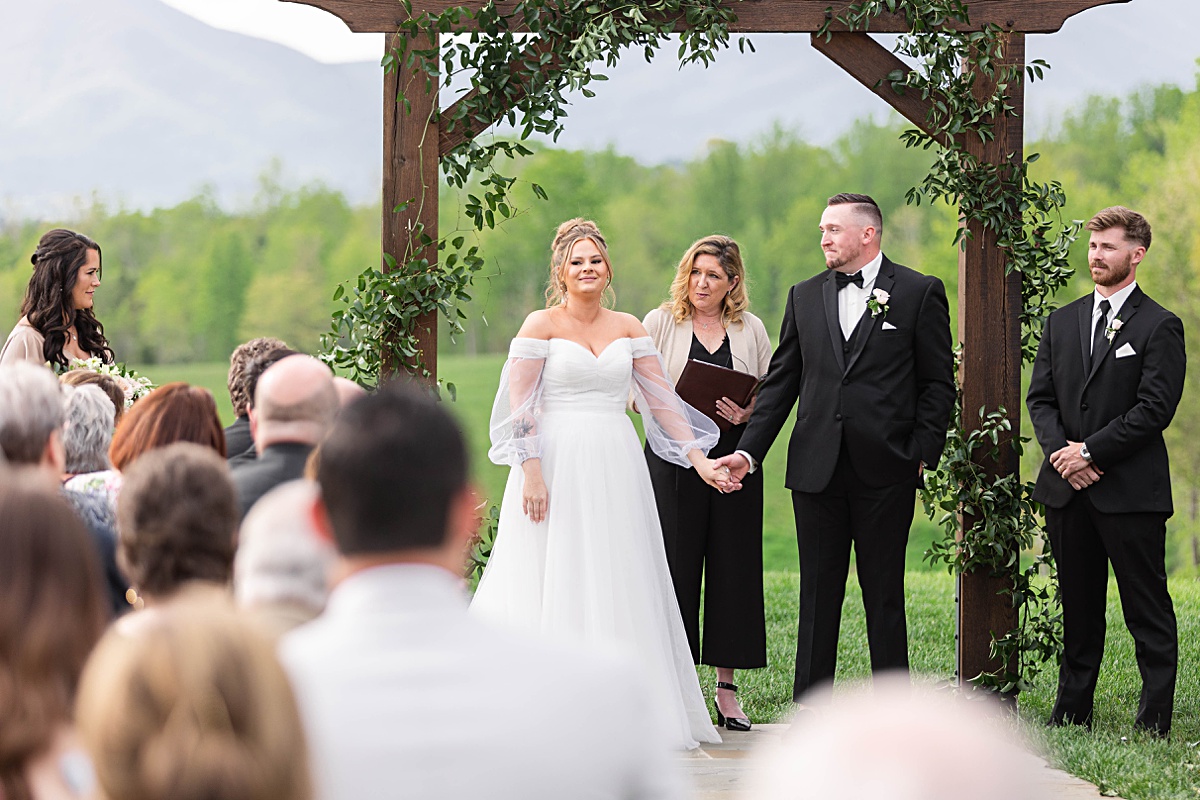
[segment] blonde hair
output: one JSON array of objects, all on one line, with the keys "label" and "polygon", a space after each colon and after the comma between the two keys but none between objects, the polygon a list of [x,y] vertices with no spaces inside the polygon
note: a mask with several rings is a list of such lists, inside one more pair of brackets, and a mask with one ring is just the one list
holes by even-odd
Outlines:
[{"label": "blonde hair", "polygon": [[728,236],[714,234],[700,239],[691,245],[679,263],[670,291],[670,298],[660,307],[672,315],[678,324],[690,318],[694,310],[689,297],[690,277],[696,259],[703,254],[715,257],[730,281],[736,280],[723,300],[722,309],[722,323],[725,327],[741,321],[742,315],[749,307],[749,300],[746,288],[745,270],[738,244]]},{"label": "blonde hair", "polygon": [[250,620],[236,612],[228,600],[209,592],[197,592],[140,614],[139,625],[115,626],[101,640],[83,672],[76,712],[77,727],[94,763],[102,795],[115,800],[161,800],[192,797],[220,797],[224,800],[308,800],[312,794],[301,722],[288,680],[269,642]]},{"label": "blonde hair", "polygon": [[591,241],[598,249],[609,272],[608,284],[605,289],[603,301],[606,307],[612,307],[615,303],[615,294],[611,288],[613,270],[605,240],[595,222],[581,218],[573,218],[559,225],[556,231],[551,247],[551,259],[549,283],[545,293],[547,309],[566,304],[566,286],[562,274],[562,270],[574,246],[579,242],[586,239]]}]

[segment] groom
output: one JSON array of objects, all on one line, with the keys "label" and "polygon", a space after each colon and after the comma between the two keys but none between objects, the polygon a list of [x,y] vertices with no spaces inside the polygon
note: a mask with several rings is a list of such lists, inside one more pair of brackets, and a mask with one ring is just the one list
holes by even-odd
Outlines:
[{"label": "groom", "polygon": [[738,452],[720,460],[737,480],[759,466],[794,405],[799,402],[788,454],[785,484],[792,490],[801,575],[799,624],[793,698],[798,701],[807,689],[834,677],[841,610],[852,543],[864,602],[872,671],[908,668],[904,592],[905,552],[921,473],[940,459],[955,398],[948,306],[942,281],[891,262],[881,253],[882,213],[870,196],[844,193],[830,198],[819,228],[828,271],[791,287],[778,345]]}]

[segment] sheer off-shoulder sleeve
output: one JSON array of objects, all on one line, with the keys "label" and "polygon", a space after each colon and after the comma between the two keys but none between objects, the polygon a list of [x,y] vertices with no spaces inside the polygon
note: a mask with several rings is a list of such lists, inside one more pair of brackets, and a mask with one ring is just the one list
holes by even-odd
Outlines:
[{"label": "sheer off-shoulder sleeve", "polygon": [[510,345],[509,357],[504,366],[491,417],[489,458],[496,464],[518,466],[527,459],[541,457],[540,417],[541,413],[542,375],[549,344],[545,339],[515,338]]},{"label": "sheer off-shoulder sleeve", "polygon": [[663,360],[650,337],[632,339],[633,371],[633,390],[638,409],[642,412],[647,441],[655,453],[663,459],[684,467],[691,467],[687,454],[695,448],[707,453],[719,440],[719,430],[712,420],[685,402],[676,394],[667,374]]}]

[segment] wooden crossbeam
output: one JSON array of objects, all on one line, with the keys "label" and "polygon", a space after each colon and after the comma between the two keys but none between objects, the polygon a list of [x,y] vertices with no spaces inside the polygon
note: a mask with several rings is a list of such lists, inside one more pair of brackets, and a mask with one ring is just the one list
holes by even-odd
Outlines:
[{"label": "wooden crossbeam", "polygon": [[865,33],[857,32],[832,33],[828,38],[818,34],[811,34],[811,41],[814,48],[823,54],[899,112],[908,120],[944,146],[951,144],[946,135],[930,126],[928,122],[931,101],[921,97],[917,91],[911,90],[901,93],[893,89],[886,77],[896,69],[906,73],[911,69],[900,59]]},{"label": "wooden crossbeam", "polygon": [[[1067,19],[1085,10],[1103,5],[1129,2],[1129,0],[973,0],[969,5],[972,30],[977,30],[985,23],[994,23],[1009,31],[1031,33],[1050,33],[1058,31]],[[738,18],[731,28],[734,33],[814,33],[825,24],[827,9],[831,8],[835,16],[852,4],[852,0],[733,0],[728,4]],[[318,7],[340,18],[355,32],[394,32],[407,17],[399,0],[281,0]],[[479,0],[412,0],[413,13],[438,13],[452,7],[480,8],[485,4]],[[903,33],[909,30],[903,20],[896,17],[881,17],[871,23],[871,31],[878,33]],[[514,8],[516,0],[503,0],[496,5],[503,10]]]}]

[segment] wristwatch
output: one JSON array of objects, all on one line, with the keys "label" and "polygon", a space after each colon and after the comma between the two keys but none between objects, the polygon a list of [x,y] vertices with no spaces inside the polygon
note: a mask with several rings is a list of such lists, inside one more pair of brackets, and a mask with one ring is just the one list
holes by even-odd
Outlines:
[{"label": "wristwatch", "polygon": [[1080,455],[1084,460],[1090,464],[1093,460],[1089,450],[1086,443],[1081,443],[1080,448]]}]

